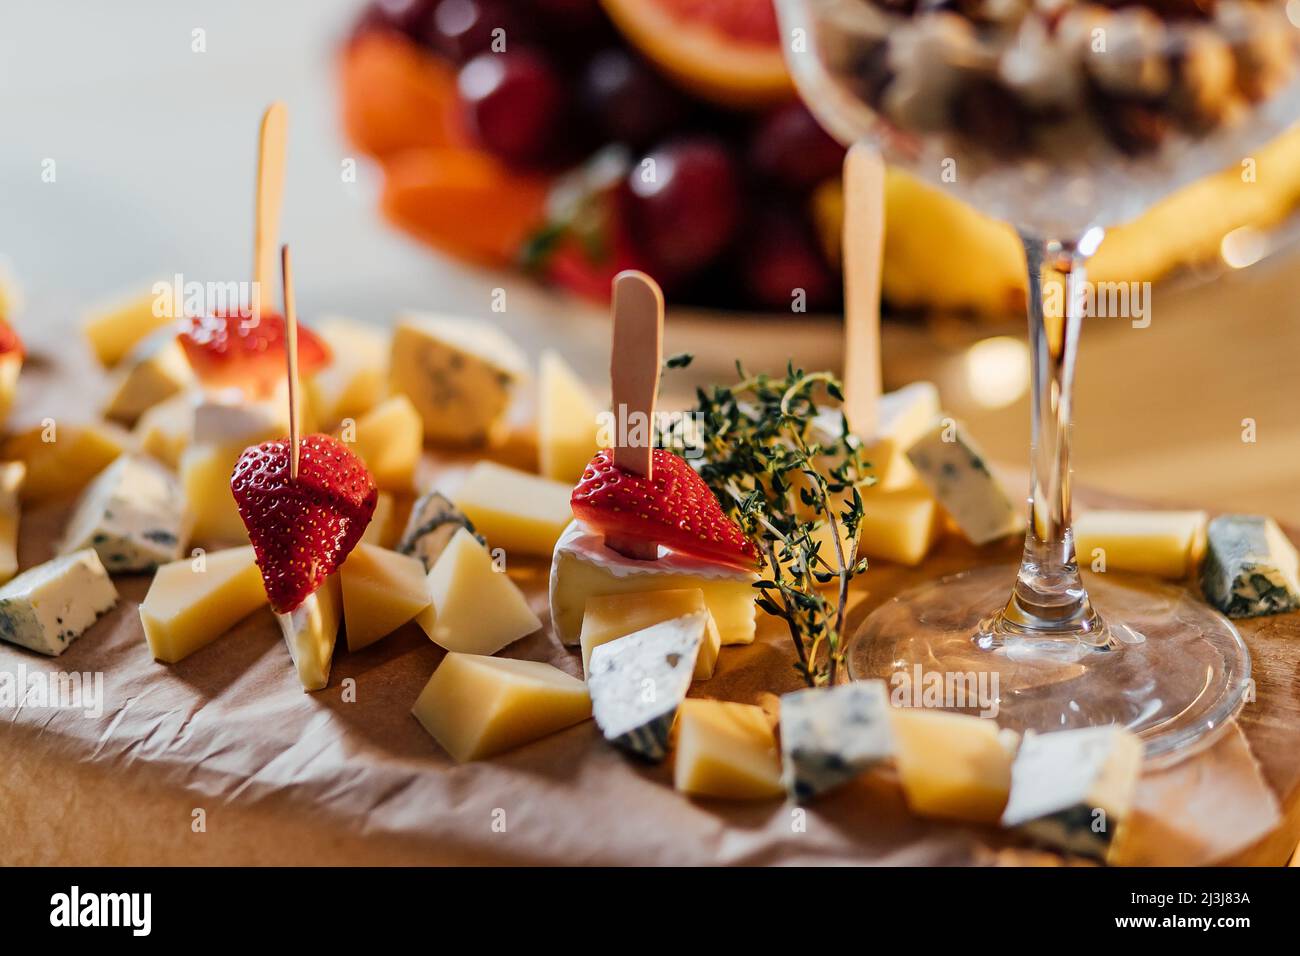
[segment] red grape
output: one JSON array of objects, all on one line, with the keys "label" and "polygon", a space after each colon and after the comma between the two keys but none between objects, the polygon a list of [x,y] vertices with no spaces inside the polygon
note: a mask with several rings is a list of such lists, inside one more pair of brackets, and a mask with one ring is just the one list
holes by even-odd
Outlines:
[{"label": "red grape", "polygon": [[497,0],[440,0],[433,9],[425,29],[425,39],[438,51],[456,63],[461,63],[483,52],[509,52],[511,44],[525,39],[514,8]]},{"label": "red grape", "polygon": [[458,77],[458,90],[471,126],[481,145],[508,162],[525,166],[544,161],[562,132],[565,103],[564,85],[556,72],[542,56],[526,47],[502,53],[481,53],[463,66]]},{"label": "red grape", "polygon": [[627,51],[619,48],[610,48],[597,53],[589,63],[583,81],[583,97],[586,107],[600,122],[603,132],[610,138],[639,149],[644,148],[673,129],[687,112],[681,96],[666,83],[653,69]]},{"label": "red grape", "polygon": [[839,294],[836,278],[823,256],[810,226],[793,210],[777,206],[759,209],[746,231],[747,242],[740,254],[740,272],[748,293],[765,308],[792,310],[797,290],[802,290],[805,307],[810,310],[825,308],[836,301]]},{"label": "red grape", "polygon": [[809,111],[800,103],[794,102],[778,108],[763,118],[755,132],[750,148],[749,159],[751,167],[762,175],[780,184],[795,190],[806,190],[826,179],[840,175],[845,149],[823,130]]},{"label": "red grape", "polygon": [[700,136],[671,142],[656,149],[634,164],[628,175],[628,200],[631,230],[636,241],[667,280],[684,277],[703,268],[724,251],[733,238],[739,218],[740,202],[736,164],[721,141],[711,137]]}]

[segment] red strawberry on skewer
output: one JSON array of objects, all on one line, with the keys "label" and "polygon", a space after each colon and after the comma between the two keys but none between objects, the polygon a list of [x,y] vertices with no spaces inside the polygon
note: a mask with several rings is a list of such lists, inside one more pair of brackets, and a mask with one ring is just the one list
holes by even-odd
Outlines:
[{"label": "red strawberry on skewer", "polygon": [[272,441],[247,448],[238,460],[231,478],[232,493],[249,534],[272,608],[278,613],[289,613],[302,604],[343,562],[357,544],[372,517],[378,499],[375,481],[363,463],[338,440],[319,433],[301,438],[297,478],[291,478],[290,446],[288,440]]},{"label": "red strawberry on skewer", "polygon": [[631,541],[643,544],[646,558],[654,554],[653,546],[660,544],[683,554],[738,567],[752,567],[757,561],[756,549],[739,528],[723,511],[712,491],[683,459],[661,448],[652,451],[652,475],[644,478],[615,466],[612,450],[599,451],[589,464],[570,498],[573,515],[589,527],[606,535],[608,544]]},{"label": "red strawberry on skewer", "polygon": [[[280,314],[267,310],[256,318],[236,311],[188,318],[178,338],[195,372],[203,383],[212,387],[240,387],[256,395],[265,395],[283,379],[285,364],[286,322]],[[300,324],[298,330],[299,367],[302,374],[309,374],[328,363],[331,357],[327,344]]]}]

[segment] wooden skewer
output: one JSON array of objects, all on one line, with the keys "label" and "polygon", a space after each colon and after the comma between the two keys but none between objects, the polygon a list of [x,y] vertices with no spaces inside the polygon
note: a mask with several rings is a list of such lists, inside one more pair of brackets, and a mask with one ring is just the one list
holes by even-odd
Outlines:
[{"label": "wooden skewer", "polygon": [[850,148],[844,164],[845,212],[843,230],[843,268],[845,287],[844,411],[855,435],[870,437],[877,432],[882,381],[880,335],[880,305],[884,231],[884,164],[878,152],[864,142]]},{"label": "wooden skewer", "polygon": [[286,244],[281,247],[281,259],[283,310],[285,323],[288,387],[290,457],[290,480],[297,480],[299,471],[300,405],[298,363],[298,343],[296,314],[293,287],[290,247]]},{"label": "wooden skewer", "polygon": [[260,124],[255,203],[254,262],[254,321],[259,318],[263,291],[272,289],[283,192],[287,135],[287,109],[282,102],[276,101],[269,106],[264,113]]}]

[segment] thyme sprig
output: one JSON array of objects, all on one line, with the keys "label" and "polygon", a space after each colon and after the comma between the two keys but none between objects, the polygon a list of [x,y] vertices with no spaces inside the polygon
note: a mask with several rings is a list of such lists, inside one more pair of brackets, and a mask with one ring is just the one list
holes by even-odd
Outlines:
[{"label": "thyme sprig", "polygon": [[[796,653],[795,668],[809,686],[832,685],[838,681],[844,659],[844,628],[850,582],[868,566],[858,552],[857,539],[864,511],[860,489],[875,482],[859,441],[850,431],[843,412],[818,406],[823,397],[842,404],[841,383],[829,372],[807,372],[788,363],[784,377],[750,374],[737,362],[737,383],[697,390],[689,442],[684,430],[661,436],[661,441],[694,459],[697,469],[729,514],[758,545],[765,571],[756,585],[758,607],[786,622]],[[675,356],[666,363],[670,369],[689,365],[690,356]]]}]

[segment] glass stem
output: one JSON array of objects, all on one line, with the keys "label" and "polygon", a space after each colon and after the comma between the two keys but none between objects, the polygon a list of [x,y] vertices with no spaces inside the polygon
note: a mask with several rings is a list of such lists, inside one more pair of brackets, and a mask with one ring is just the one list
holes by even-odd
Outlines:
[{"label": "glass stem", "polygon": [[[1004,629],[1038,637],[1058,636],[1093,643],[1104,629],[1090,603],[1079,573],[1071,530],[1070,441],[1073,378],[1081,324],[1086,255],[1080,252],[1078,245],[1022,236],[1028,267],[1028,317],[1032,370],[1032,435],[1028,521],[1023,556],[1015,588],[1001,619]],[[1043,271],[1047,265],[1066,276],[1064,307],[1049,314],[1044,308]],[[1090,252],[1097,243],[1088,242]]]}]

